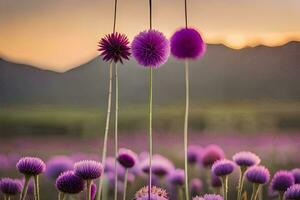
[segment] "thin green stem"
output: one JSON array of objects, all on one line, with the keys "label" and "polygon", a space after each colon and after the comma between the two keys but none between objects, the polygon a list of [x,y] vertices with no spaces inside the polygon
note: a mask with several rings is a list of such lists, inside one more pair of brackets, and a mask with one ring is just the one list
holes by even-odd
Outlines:
[{"label": "thin green stem", "polygon": [[224,200],[227,200],[228,198],[228,176],[223,176],[222,178],[221,176],[223,190],[223,194]]},{"label": "thin green stem", "polygon": [[189,195],[188,176],[188,160],[187,156],[188,146],[188,124],[189,106],[189,65],[188,60],[185,60],[185,77],[186,95],[186,105],[185,109],[184,128],[184,149],[185,157],[184,155],[185,169],[185,195],[186,199],[189,199]]},{"label": "thin green stem", "polygon": [[149,181],[148,196],[149,200],[150,200],[151,191],[152,185],[152,158],[153,152],[152,129],[152,119],[153,101],[153,83],[152,85],[153,79],[153,70],[150,66],[149,81]]},{"label": "thin green stem", "polygon": [[[106,123],[104,136],[104,140],[102,154],[102,165],[105,166],[106,160],[107,148],[107,144],[108,136],[109,126],[111,110],[111,105],[112,87],[112,67],[113,63],[111,61],[109,68],[109,81],[108,98],[108,102],[106,118]],[[101,196],[102,188],[103,184],[103,180],[104,176],[101,176],[99,182],[98,193],[97,200],[100,200]]]},{"label": "thin green stem", "polygon": [[59,199],[60,200],[64,200],[66,197],[65,193],[61,192],[59,192],[58,200]]},{"label": "thin green stem", "polygon": [[29,181],[31,177],[29,176],[25,176],[25,180],[22,191],[20,196],[20,200],[24,200],[27,194],[28,187]]},{"label": "thin green stem", "polygon": [[187,0],[184,0],[185,4],[185,23],[186,29],[188,26],[188,18],[187,5]]},{"label": "thin green stem", "polygon": [[87,180],[87,185],[86,183],[87,189],[87,200],[91,200],[91,192],[92,180]]},{"label": "thin green stem", "polygon": [[178,187],[178,192],[179,200],[184,200],[183,190],[181,186]]},{"label": "thin green stem", "polygon": [[257,199],[260,187],[260,184],[253,184],[253,190],[251,198],[251,200],[256,200]]},{"label": "thin green stem", "polygon": [[127,186],[128,180],[127,182],[128,178],[128,170],[126,167],[125,175],[124,184],[123,199],[124,200],[126,200]]},{"label": "thin green stem", "polygon": [[244,179],[245,173],[247,168],[245,167],[241,167],[240,170],[240,174],[238,187],[238,191],[237,200],[241,200],[243,188],[244,183]]},{"label": "thin green stem", "polygon": [[34,177],[34,190],[35,200],[39,200],[40,199],[39,188],[39,177],[40,176],[36,175]]},{"label": "thin green stem", "polygon": [[115,66],[115,185],[114,196],[114,200],[117,200],[118,190],[118,170],[117,163],[118,165],[117,160],[118,154],[118,119],[119,101],[119,95],[118,84],[119,86],[118,79],[118,67],[116,63]]},{"label": "thin green stem", "polygon": [[279,192],[279,200],[284,200],[284,192]]},{"label": "thin green stem", "polygon": [[114,34],[116,30],[116,26],[117,12],[117,5],[118,1],[116,0],[115,0],[114,11],[114,19],[113,28],[113,32]]}]

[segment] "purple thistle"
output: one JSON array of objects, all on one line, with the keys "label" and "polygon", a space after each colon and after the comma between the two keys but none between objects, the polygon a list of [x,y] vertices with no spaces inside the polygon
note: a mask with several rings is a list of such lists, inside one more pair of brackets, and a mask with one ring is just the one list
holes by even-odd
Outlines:
[{"label": "purple thistle", "polygon": [[44,162],[39,158],[35,157],[24,157],[20,159],[16,165],[16,166],[20,173],[24,174],[26,176],[34,176],[38,175],[42,173],[46,170],[46,166]]},{"label": "purple thistle", "polygon": [[215,145],[210,145],[204,148],[201,161],[203,166],[207,168],[210,168],[213,164],[215,161],[223,159],[225,156],[224,157],[224,152],[219,146]]},{"label": "purple thistle", "polygon": [[[160,188],[153,186],[152,188],[151,186],[150,196],[150,200],[169,200],[169,199],[168,195],[166,191]],[[149,189],[148,188],[150,187],[143,187],[138,191],[136,192],[134,200],[148,200],[149,198],[148,193]]]},{"label": "purple thistle", "polygon": [[74,169],[73,168],[74,163],[73,160],[66,156],[55,156],[51,158],[47,161],[47,169],[45,173],[47,177],[54,179],[55,179],[63,172],[70,170]]},{"label": "purple thistle", "polygon": [[16,179],[6,178],[2,178],[0,181],[0,189],[2,193],[8,196],[13,196],[18,194],[21,193],[22,189],[22,182],[20,180]]},{"label": "purple thistle", "polygon": [[288,188],[284,195],[285,199],[288,200],[300,200],[300,184],[296,184]]},{"label": "purple thistle", "polygon": [[221,177],[226,176],[230,174],[234,171],[235,165],[232,161],[224,159],[220,160],[217,160],[212,166],[212,172],[217,176]]},{"label": "purple thistle", "polygon": [[170,40],[171,46],[171,51],[172,55],[179,59],[196,59],[203,56],[206,50],[206,46],[200,34],[196,29],[190,28],[182,28],[174,33]]},{"label": "purple thistle", "polygon": [[259,157],[255,154],[251,152],[248,152],[244,151],[235,154],[232,159],[238,166],[243,167],[250,167],[254,165],[258,165],[260,162],[261,161]]},{"label": "purple thistle", "polygon": [[107,35],[103,38],[101,39],[99,43],[99,47],[98,51],[100,51],[104,61],[112,61],[116,63],[119,61],[123,64],[123,59],[129,60],[130,52],[129,41],[126,35],[125,34],[121,34],[116,32],[117,33],[112,33]]},{"label": "purple thistle", "polygon": [[169,56],[170,51],[169,42],[162,32],[161,34],[161,32],[154,30],[147,30],[149,31],[144,31],[139,33],[134,39],[131,46],[132,50],[133,57],[135,58],[140,65],[147,67],[153,68],[157,68],[166,62]]},{"label": "purple thistle", "polygon": [[195,178],[191,180],[189,186],[190,184],[190,192],[192,195],[193,196],[194,196],[200,193],[202,189],[203,184],[201,180],[197,178]]},{"label": "purple thistle", "polygon": [[169,174],[167,178],[168,182],[173,185],[176,186],[183,186],[185,177],[184,172],[184,170],[180,169],[174,169],[176,170],[172,170]]},{"label": "purple thistle", "polygon": [[205,194],[203,198],[205,200],[223,200],[223,197],[219,195],[213,194]]},{"label": "purple thistle", "polygon": [[134,166],[137,162],[138,158],[136,154],[132,151],[128,149],[122,148],[120,148],[118,154],[118,158],[117,158],[120,164],[125,168],[130,168],[134,167]]},{"label": "purple thistle", "polygon": [[246,177],[249,182],[259,184],[267,184],[265,183],[269,182],[270,176],[269,170],[263,166],[251,166],[246,172]]},{"label": "purple thistle", "polygon": [[271,189],[274,191],[276,191],[283,194],[290,186],[294,185],[294,178],[292,173],[287,171],[280,171],[276,172],[271,182]]},{"label": "purple thistle", "polygon": [[293,169],[291,172],[293,175],[294,176],[295,184],[300,184],[300,168],[295,168],[297,169]]},{"label": "purple thistle", "polygon": [[74,164],[74,170],[75,174],[85,180],[89,180],[98,179],[102,174],[102,169],[103,171],[102,165],[101,163],[96,161],[90,160],[83,160],[85,161],[80,161]]},{"label": "purple thistle", "polygon": [[190,164],[194,164],[201,160],[202,151],[203,151],[202,147],[197,145],[190,145],[188,148],[187,157],[188,155],[188,161]]},{"label": "purple thistle", "polygon": [[211,186],[214,188],[218,188],[222,187],[222,180],[217,176],[213,173],[212,172],[211,179]]},{"label": "purple thistle", "polygon": [[55,184],[57,189],[61,192],[69,194],[76,194],[81,192],[84,188],[84,180],[79,177],[80,176],[75,175],[74,171],[70,171],[63,172],[57,179]]}]

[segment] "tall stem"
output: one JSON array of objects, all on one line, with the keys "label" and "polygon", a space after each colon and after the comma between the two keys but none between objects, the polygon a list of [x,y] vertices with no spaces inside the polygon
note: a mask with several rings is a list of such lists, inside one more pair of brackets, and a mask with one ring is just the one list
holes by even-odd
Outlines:
[{"label": "tall stem", "polygon": [[40,176],[36,175],[34,177],[34,190],[35,200],[39,200],[40,199],[39,190],[39,177]]},{"label": "tall stem", "polygon": [[227,200],[228,198],[228,176],[223,176],[221,180],[222,180],[223,194],[224,200]]},{"label": "tall stem", "polygon": [[183,190],[181,186],[179,186],[178,189],[178,194],[179,198],[177,199],[181,200],[184,200]]},{"label": "tall stem", "polygon": [[86,183],[87,189],[87,200],[91,200],[91,192],[92,180],[87,180],[87,185]]},{"label": "tall stem", "polygon": [[188,124],[189,106],[189,65],[188,60],[185,60],[185,76],[186,94],[186,105],[185,110],[184,129],[184,149],[185,157],[184,155],[185,171],[185,195],[186,199],[189,199],[189,195],[188,176],[188,160],[187,156],[188,146]]},{"label": "tall stem", "polygon": [[114,19],[113,28],[113,32],[114,34],[116,30],[116,26],[117,12],[117,4],[118,2],[119,1],[115,0],[114,9]]},{"label": "tall stem", "polygon": [[128,178],[128,168],[126,168],[124,182],[124,187],[123,196],[123,200],[126,200],[127,188],[127,184],[128,180],[127,182]]},{"label": "tall stem", "polygon": [[119,100],[118,82],[118,67],[116,63],[115,65],[115,185],[114,196],[114,200],[117,200],[118,190],[118,169],[117,165],[118,149],[118,118]]},{"label": "tall stem", "polygon": [[28,188],[29,180],[30,180],[30,176],[25,176],[25,180],[22,191],[20,196],[20,200],[24,200],[26,196]]},{"label": "tall stem", "polygon": [[242,194],[243,189],[244,181],[245,172],[247,168],[243,167],[241,167],[240,170],[240,174],[238,187],[238,191],[237,200],[241,200]]},{"label": "tall stem", "polygon": [[284,200],[284,192],[279,192],[279,200]]},{"label": "tall stem", "polygon": [[152,122],[153,98],[153,84],[152,86],[153,78],[153,70],[154,69],[150,68],[149,79],[149,181],[148,196],[149,200],[150,200],[151,191],[152,185],[152,161],[153,147],[152,136]]},{"label": "tall stem", "polygon": [[252,193],[251,200],[256,200],[259,192],[260,186],[259,184],[253,184],[253,192]]},{"label": "tall stem", "polygon": [[66,195],[64,194],[66,193],[60,192],[59,193],[58,199],[60,200],[64,200]]},{"label": "tall stem", "polygon": [[184,0],[185,6],[185,23],[186,29],[188,26],[188,18],[187,5],[187,0]]},{"label": "tall stem", "polygon": [[[107,147],[108,133],[109,129],[109,125],[111,109],[111,104],[112,86],[112,67],[113,63],[111,61],[109,68],[109,83],[108,100],[108,104],[106,118],[106,124],[105,129],[104,140],[102,154],[102,165],[105,166],[106,161]],[[98,194],[97,199],[100,200],[101,196],[102,188],[103,184],[103,180],[104,176],[101,176],[99,181]]]}]

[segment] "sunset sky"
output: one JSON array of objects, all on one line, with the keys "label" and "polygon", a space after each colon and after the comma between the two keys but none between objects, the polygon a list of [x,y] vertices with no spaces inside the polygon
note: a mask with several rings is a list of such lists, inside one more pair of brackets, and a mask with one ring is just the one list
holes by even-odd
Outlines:
[{"label": "sunset sky", "polygon": [[[111,32],[112,28],[113,6],[113,0],[0,0],[0,57],[13,62],[29,64],[37,67],[59,71],[68,70],[88,61],[97,56],[97,42],[103,35]],[[270,46],[282,45],[290,41],[300,41],[300,0],[208,0],[188,0],[189,18],[190,26],[198,28],[203,35],[207,43],[214,44],[223,44],[229,47],[238,49],[247,46],[265,45]],[[148,28],[148,0],[119,0],[117,30],[128,35],[131,40],[138,32]],[[169,37],[178,28],[183,26],[184,20],[183,0],[153,0],[153,18],[154,28],[162,31]]]}]

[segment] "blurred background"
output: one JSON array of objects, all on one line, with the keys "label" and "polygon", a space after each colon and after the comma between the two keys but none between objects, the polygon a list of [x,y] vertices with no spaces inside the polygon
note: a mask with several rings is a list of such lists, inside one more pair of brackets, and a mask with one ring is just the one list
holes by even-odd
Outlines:
[{"label": "blurred background", "polygon": [[[66,0],[61,1],[31,0],[24,1],[10,0],[0,0],[0,167],[0,174],[6,174],[20,155],[36,155],[46,159],[56,154],[65,155],[83,154],[98,159],[103,140],[108,89],[108,64],[102,61],[97,52],[97,41],[112,30],[113,1],[109,0],[96,1]],[[298,154],[300,142],[300,2],[296,0],[257,0],[237,2],[233,0],[219,1],[205,1],[189,0],[189,18],[191,26],[199,29],[207,43],[207,54],[200,60],[191,62],[190,70],[191,98],[190,121],[190,144],[198,144],[203,146],[214,143],[224,148],[229,159],[234,152],[242,150],[251,150],[262,156],[272,169],[286,168],[291,169],[300,165],[300,158]],[[184,84],[184,64],[170,56],[169,62],[154,72],[154,111],[155,153],[162,153],[174,161],[178,167],[182,167],[183,150]],[[120,146],[130,148],[139,152],[145,151],[147,146],[147,117],[148,73],[132,59],[120,67],[120,114],[119,118]],[[147,9],[147,1],[133,0],[119,1],[117,25],[117,30],[128,35],[131,40],[139,31],[147,29],[148,20]],[[168,37],[184,23],[183,1],[168,0],[162,1],[154,0],[154,27],[164,32]],[[110,130],[109,147],[109,155],[113,153],[113,132]],[[113,114],[111,124],[115,123]]]}]

